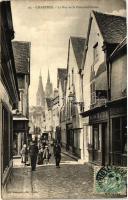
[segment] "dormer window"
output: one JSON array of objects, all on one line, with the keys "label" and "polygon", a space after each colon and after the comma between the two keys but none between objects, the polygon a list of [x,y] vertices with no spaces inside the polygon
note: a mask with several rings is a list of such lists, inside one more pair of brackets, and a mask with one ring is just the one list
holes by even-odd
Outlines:
[{"label": "dormer window", "polygon": [[93,47],[93,52],[94,58],[94,62],[95,64],[98,60],[98,41]]}]

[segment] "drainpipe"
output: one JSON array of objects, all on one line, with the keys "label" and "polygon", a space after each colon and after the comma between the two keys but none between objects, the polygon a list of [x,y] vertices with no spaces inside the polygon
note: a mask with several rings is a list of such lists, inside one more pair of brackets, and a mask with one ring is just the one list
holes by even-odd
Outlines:
[{"label": "drainpipe", "polygon": [[[82,107],[83,105],[84,107],[84,103],[83,90],[83,70],[79,70],[81,71],[79,72],[80,74],[81,82],[81,86],[82,90],[81,88],[82,94],[81,95],[81,99],[83,103]],[[83,130],[82,134],[83,132],[83,156],[82,154],[83,157],[83,161],[85,158],[85,142],[84,133],[84,129],[81,130]],[[82,116],[80,116],[81,118],[81,124],[82,122]],[[82,108],[82,113],[83,111],[83,106]]]},{"label": "drainpipe", "polygon": [[[110,54],[109,56],[109,51],[108,47],[106,43],[104,43],[104,45],[103,50],[105,54],[105,58],[107,73],[107,101],[110,101],[111,96],[110,93],[110,63],[109,58]],[[108,147],[107,151],[108,149],[108,159],[107,161],[109,165],[111,164],[110,161],[111,143],[112,142],[111,131],[111,126],[110,113],[110,109],[108,106],[108,112],[107,110],[108,114],[108,138],[109,136],[108,140],[109,139]]]},{"label": "drainpipe", "polygon": [[[85,158],[85,141],[84,128],[82,129],[83,133],[83,161]],[[82,93],[82,100],[83,104],[82,106],[82,110],[83,112],[84,103],[83,90],[83,74],[81,74],[81,79]],[[81,118],[81,123],[83,121],[82,116],[80,116]]]}]

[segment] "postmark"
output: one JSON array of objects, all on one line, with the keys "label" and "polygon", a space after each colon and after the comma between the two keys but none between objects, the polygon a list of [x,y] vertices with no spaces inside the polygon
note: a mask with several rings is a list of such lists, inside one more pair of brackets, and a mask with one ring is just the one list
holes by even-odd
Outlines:
[{"label": "postmark", "polygon": [[126,195],[127,185],[127,171],[126,167],[110,166],[105,166],[103,167],[99,166],[95,166],[94,169],[94,191],[95,193],[110,194],[110,195],[113,194]]}]

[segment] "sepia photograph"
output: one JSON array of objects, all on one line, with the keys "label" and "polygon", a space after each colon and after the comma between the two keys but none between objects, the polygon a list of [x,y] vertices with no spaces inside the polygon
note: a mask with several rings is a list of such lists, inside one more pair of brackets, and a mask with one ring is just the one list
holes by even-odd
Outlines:
[{"label": "sepia photograph", "polygon": [[0,67],[0,180],[0,200],[68,199],[127,199],[127,17],[126,0],[0,0],[0,39],[1,49],[0,54],[1,58]]}]

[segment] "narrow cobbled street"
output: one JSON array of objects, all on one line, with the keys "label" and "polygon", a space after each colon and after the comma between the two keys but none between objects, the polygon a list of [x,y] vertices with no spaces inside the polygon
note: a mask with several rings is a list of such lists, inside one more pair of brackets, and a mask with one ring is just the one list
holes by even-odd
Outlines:
[{"label": "narrow cobbled street", "polygon": [[[3,198],[6,199],[51,199],[62,199],[60,198],[71,199],[94,198],[98,197],[99,198],[104,196],[97,195],[93,193],[93,172],[92,168],[86,165],[79,164],[78,162],[68,156],[62,153],[61,167],[56,169],[54,159],[53,155],[52,157],[49,164],[47,165],[43,165],[37,166],[36,171],[32,172],[31,173],[31,168],[29,167],[20,166],[20,160],[18,161],[17,162],[13,169],[13,177],[7,188],[7,193],[6,197]],[[18,164],[19,161],[19,166]]]}]

